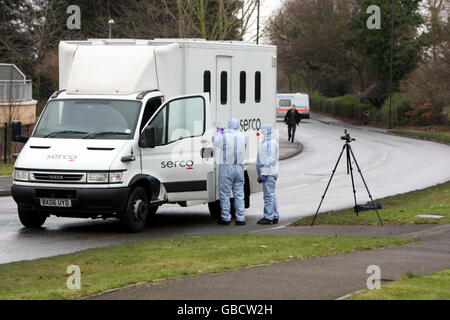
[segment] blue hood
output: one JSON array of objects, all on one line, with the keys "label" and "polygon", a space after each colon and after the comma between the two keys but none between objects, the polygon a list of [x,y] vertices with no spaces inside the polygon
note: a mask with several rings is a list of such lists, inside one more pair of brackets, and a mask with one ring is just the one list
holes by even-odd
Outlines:
[{"label": "blue hood", "polygon": [[229,120],[228,125],[228,129],[236,131],[237,130],[239,130],[239,121],[235,118],[233,118]]},{"label": "blue hood", "polygon": [[261,131],[264,136],[264,140],[269,141],[272,139],[272,132],[273,130],[271,125],[264,125],[261,127]]}]

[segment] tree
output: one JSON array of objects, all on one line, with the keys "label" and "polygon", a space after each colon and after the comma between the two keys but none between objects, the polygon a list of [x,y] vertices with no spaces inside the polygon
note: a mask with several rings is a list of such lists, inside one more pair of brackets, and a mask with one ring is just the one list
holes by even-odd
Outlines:
[{"label": "tree", "polygon": [[[381,8],[381,29],[368,30],[366,24],[370,14],[366,13],[367,8],[374,3],[372,0],[360,0],[360,7],[358,12],[352,20],[352,36],[346,41],[361,55],[367,57],[368,65],[372,80],[381,82],[386,89],[389,83],[390,65],[390,51],[392,0],[380,0],[375,3]],[[418,34],[418,29],[424,21],[419,12],[419,4],[421,0],[395,0],[395,7],[394,39],[393,56],[393,85],[394,89],[398,89],[400,81],[410,72],[417,67],[420,60],[421,45]]]},{"label": "tree", "polygon": [[[178,36],[181,38],[201,38],[211,40],[241,40],[248,28],[250,19],[255,11],[257,4],[257,0],[165,0],[160,0],[165,6],[167,11],[176,22],[178,27]],[[176,10],[173,10],[174,1],[176,4]]]},{"label": "tree", "polygon": [[[422,53],[422,62],[419,67],[412,71],[401,84],[401,89],[411,100],[413,104],[421,106],[430,104],[440,112],[446,108],[450,108],[450,44],[448,40],[450,39],[450,27],[449,20],[450,6],[448,1],[442,0],[427,0],[423,2],[424,17],[426,30],[422,34],[421,39],[424,46]],[[431,119],[435,120],[438,118],[434,117]]]},{"label": "tree", "polygon": [[355,9],[355,2],[351,0],[324,0],[320,1],[308,0],[287,1],[277,14],[270,20],[267,30],[268,36],[272,43],[278,46],[279,67],[281,74],[281,79],[286,79],[288,85],[283,85],[289,91],[307,90],[311,92],[317,90],[328,96],[342,95],[351,90],[358,76],[353,69],[353,64],[357,63],[351,59],[353,55],[348,49],[342,38],[349,32],[347,23]]}]

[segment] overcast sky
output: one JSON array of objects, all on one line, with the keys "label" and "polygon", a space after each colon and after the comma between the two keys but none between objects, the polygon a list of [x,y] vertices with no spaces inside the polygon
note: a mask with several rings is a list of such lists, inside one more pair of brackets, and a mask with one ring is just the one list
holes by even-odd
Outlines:
[{"label": "overcast sky", "polygon": [[[261,29],[264,29],[265,24],[268,18],[271,17],[274,12],[275,11],[280,7],[284,0],[260,0],[261,2],[261,17],[260,19]],[[255,13],[251,26],[247,34],[244,38],[245,41],[249,41],[251,40],[255,41],[256,37],[256,13]],[[262,39],[261,43],[264,43],[264,39]]]}]

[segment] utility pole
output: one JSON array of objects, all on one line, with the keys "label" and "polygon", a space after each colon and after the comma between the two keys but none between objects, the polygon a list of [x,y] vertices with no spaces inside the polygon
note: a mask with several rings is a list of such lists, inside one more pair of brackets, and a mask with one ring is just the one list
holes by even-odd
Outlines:
[{"label": "utility pole", "polygon": [[260,26],[260,0],[257,0],[257,38],[256,43],[259,44],[259,40]]},{"label": "utility pole", "polygon": [[394,32],[395,10],[395,0],[392,0],[391,24],[391,34],[390,55],[390,69],[389,90],[389,100],[388,121],[388,129],[392,129],[392,89],[393,67],[393,56],[394,36]]}]

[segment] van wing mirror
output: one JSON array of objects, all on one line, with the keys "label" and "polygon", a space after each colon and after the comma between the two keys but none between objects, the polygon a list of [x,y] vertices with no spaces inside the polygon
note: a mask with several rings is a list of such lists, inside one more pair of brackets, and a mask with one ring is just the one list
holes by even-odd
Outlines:
[{"label": "van wing mirror", "polygon": [[22,130],[21,121],[15,120],[13,120],[11,126],[12,126],[11,130],[12,134],[12,141],[16,142],[25,143],[30,139],[28,137],[24,137],[21,135]]},{"label": "van wing mirror", "polygon": [[155,127],[151,126],[149,126],[145,128],[140,137],[139,143],[140,147],[145,148],[155,148],[156,143],[155,138]]}]

